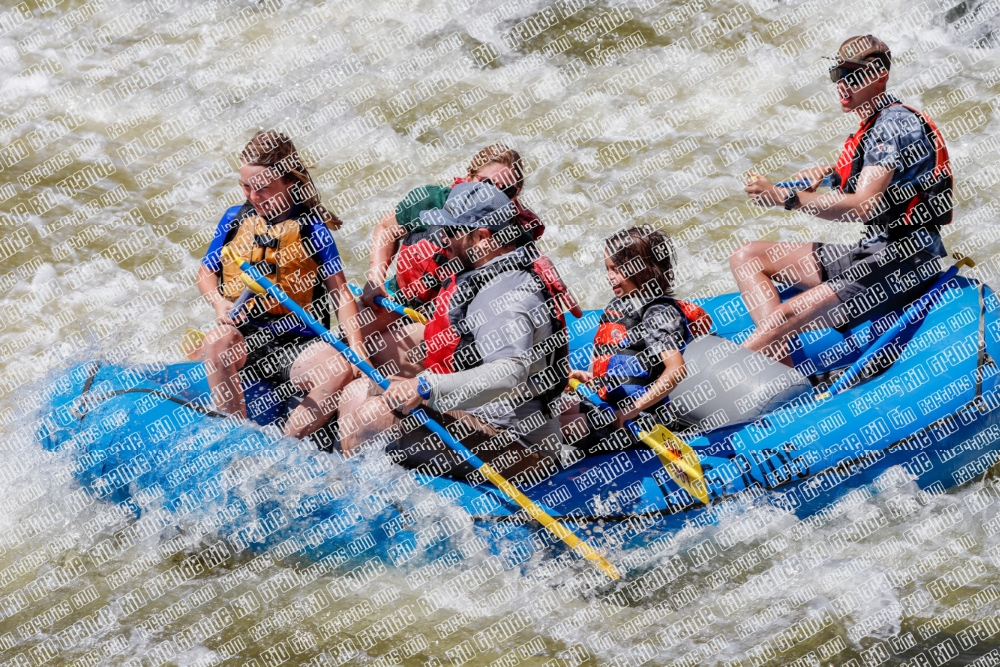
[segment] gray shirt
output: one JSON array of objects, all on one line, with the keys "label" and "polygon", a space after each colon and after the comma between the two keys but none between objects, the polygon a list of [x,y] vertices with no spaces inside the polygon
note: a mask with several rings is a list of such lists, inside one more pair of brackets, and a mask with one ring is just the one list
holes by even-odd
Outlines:
[{"label": "gray shirt", "polygon": [[526,271],[504,272],[480,290],[468,306],[466,320],[483,360],[483,364],[473,369],[447,374],[422,373],[431,385],[430,407],[439,411],[463,409],[498,427],[510,429],[519,434],[525,442],[549,453],[557,453],[562,443],[558,418],[544,418],[541,400],[530,397],[538,393],[546,375],[548,355],[540,351],[553,334],[548,305],[534,278]]}]

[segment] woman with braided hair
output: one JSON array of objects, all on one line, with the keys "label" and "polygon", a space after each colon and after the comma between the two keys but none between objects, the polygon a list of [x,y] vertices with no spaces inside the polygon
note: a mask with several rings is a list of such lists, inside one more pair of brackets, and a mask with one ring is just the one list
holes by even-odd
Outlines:
[{"label": "woman with braided hair", "polygon": [[198,288],[216,312],[216,323],[204,341],[205,362],[213,400],[220,411],[246,417],[249,411],[243,394],[243,379],[250,383],[265,380],[278,385],[287,383],[308,394],[285,422],[285,434],[302,438],[324,425],[336,410],[340,389],[356,375],[354,369],[332,348],[323,342],[273,298],[249,292],[235,263],[221,254],[224,246],[248,260],[316,318],[329,321],[328,295],[350,345],[362,358],[366,358],[357,316],[357,306],[347,284],[331,230],[340,228],[341,221],[323,206],[307,170],[289,137],[272,129],[256,133],[241,152],[240,183],[247,201],[225,212],[199,269]]}]

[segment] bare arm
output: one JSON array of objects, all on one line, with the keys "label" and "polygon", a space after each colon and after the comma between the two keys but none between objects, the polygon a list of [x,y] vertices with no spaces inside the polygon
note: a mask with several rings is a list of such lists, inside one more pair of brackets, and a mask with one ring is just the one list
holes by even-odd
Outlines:
[{"label": "bare arm", "polygon": [[218,287],[218,278],[216,274],[203,265],[199,265],[197,280],[197,285],[199,290],[209,304],[213,307],[217,318],[222,319],[228,322],[228,318],[227,311],[233,304],[224,297],[223,297]]},{"label": "bare arm", "polygon": [[362,303],[370,307],[374,307],[374,297],[378,295],[386,296],[384,284],[389,267],[398,249],[399,241],[406,235],[406,231],[399,225],[396,219],[395,212],[389,212],[379,221],[373,233],[368,278],[362,298]]},{"label": "bare arm", "polygon": [[[799,193],[799,204],[796,208],[825,220],[867,223],[880,209],[883,197],[892,179],[894,170],[875,165],[863,168],[859,176],[856,193],[847,194],[835,192],[821,194],[803,191]],[[754,179],[744,188],[758,206],[782,206],[787,192],[777,188],[768,179],[751,173]]]},{"label": "bare arm", "polygon": [[357,304],[350,290],[343,271],[338,271],[325,279],[325,285],[331,296],[338,319],[344,329],[348,343],[358,356],[367,361],[367,357],[359,324]]},{"label": "bare arm", "polygon": [[660,353],[660,358],[664,366],[664,370],[654,383],[635,401],[632,408],[626,412],[619,413],[620,427],[626,419],[633,419],[642,410],[656,405],[666,397],[686,375],[686,369],[682,353],[677,350],[667,350]]}]

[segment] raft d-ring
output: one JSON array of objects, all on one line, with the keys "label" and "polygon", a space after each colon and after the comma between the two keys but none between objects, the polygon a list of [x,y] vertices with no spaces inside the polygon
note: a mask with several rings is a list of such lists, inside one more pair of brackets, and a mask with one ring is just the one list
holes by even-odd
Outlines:
[{"label": "raft d-ring", "polygon": [[955,266],[962,267],[967,267],[972,268],[976,266],[975,261],[959,252],[953,252],[952,257],[957,260]]}]

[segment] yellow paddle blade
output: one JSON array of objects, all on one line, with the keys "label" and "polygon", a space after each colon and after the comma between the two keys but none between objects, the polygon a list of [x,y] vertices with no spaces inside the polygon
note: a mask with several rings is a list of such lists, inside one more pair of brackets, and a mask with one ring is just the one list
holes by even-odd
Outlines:
[{"label": "yellow paddle blade", "polygon": [[524,495],[488,464],[484,464],[479,469],[487,479],[513,500],[546,529],[587,560],[592,561],[610,580],[619,580],[621,576],[616,567],[593,549],[590,545],[580,539],[569,529]]},{"label": "yellow paddle blade", "polygon": [[202,359],[202,348],[205,337],[205,334],[199,330],[192,328],[187,328],[182,338],[180,347],[188,359],[194,361]]},{"label": "yellow paddle blade", "polygon": [[708,505],[709,499],[704,476],[697,453],[685,442],[662,425],[656,424],[650,432],[643,431],[639,433],[638,437],[656,452],[661,462],[671,477],[678,485],[703,503]]},{"label": "yellow paddle blade", "polygon": [[428,324],[428,319],[424,315],[412,308],[408,307],[403,308],[405,314],[412,320],[417,323],[424,325]]}]

